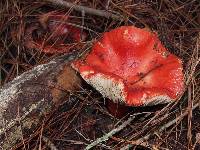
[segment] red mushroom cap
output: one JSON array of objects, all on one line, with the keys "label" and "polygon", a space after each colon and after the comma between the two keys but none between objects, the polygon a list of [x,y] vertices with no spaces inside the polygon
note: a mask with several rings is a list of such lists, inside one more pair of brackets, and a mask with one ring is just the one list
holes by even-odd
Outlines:
[{"label": "red mushroom cap", "polygon": [[[78,49],[79,45],[81,45],[81,41],[83,41],[86,39],[87,35],[85,32],[81,31],[81,29],[74,26],[68,24],[67,21],[69,21],[69,16],[68,16],[61,12],[56,11],[53,11],[46,13],[39,16],[37,24],[32,24],[26,28],[25,33],[25,46],[28,48],[32,49],[32,48],[41,50],[42,52],[51,54],[68,52],[73,48],[71,47],[75,47]],[[37,30],[41,32],[41,33],[34,37],[33,36],[34,31],[38,31]]]},{"label": "red mushroom cap", "polygon": [[104,33],[101,39],[97,42],[94,45],[91,52],[82,60],[78,60],[71,65],[80,73],[80,74],[86,82],[87,82],[100,92],[103,96],[113,100],[115,102],[122,102],[130,106],[147,105],[154,105],[160,103],[166,103],[175,100],[182,92],[184,87],[184,83],[181,60],[176,56],[168,52],[166,48],[162,45],[155,33],[142,29],[131,26],[122,26],[111,31]]},{"label": "red mushroom cap", "polygon": [[[43,14],[39,17],[39,21],[43,28],[48,28],[51,34],[51,38],[57,38],[61,36],[64,36],[63,40],[64,39],[69,36],[73,42],[80,42],[82,40],[85,40],[86,36],[86,35],[83,31],[81,34],[81,29],[71,25],[67,24],[67,21],[70,21],[69,16],[61,12],[55,11],[51,11],[53,12],[50,12]],[[82,35],[82,39],[81,38]]]}]

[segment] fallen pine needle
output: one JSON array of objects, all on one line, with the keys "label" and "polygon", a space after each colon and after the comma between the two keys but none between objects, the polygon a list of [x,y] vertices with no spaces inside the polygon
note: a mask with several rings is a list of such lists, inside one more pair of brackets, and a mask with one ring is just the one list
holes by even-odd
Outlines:
[{"label": "fallen pine needle", "polygon": [[[177,121],[177,118],[174,119],[165,124],[158,129],[158,131],[156,131],[145,136],[134,141],[132,141],[132,144],[129,144],[121,148],[120,150],[127,150],[133,146],[134,145],[139,145],[147,147],[150,147],[148,143],[144,141],[147,141],[150,137],[150,136],[159,132],[161,132],[168,128],[174,124],[178,121],[182,119],[183,118],[188,115],[189,111],[187,109],[182,115],[181,113],[181,117],[180,115]],[[198,106],[199,108],[199,103],[198,103],[194,105],[192,109],[193,110],[197,108]]]}]

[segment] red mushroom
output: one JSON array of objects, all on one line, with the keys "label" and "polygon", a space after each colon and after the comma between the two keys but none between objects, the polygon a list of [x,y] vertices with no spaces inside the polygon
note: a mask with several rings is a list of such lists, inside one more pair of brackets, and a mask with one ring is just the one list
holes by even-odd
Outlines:
[{"label": "red mushroom", "polygon": [[150,32],[144,29],[140,29],[132,26],[122,26],[111,31],[104,33],[101,39],[95,43],[91,51],[84,59],[75,61],[72,65],[80,74],[84,80],[96,89],[104,96],[116,102],[122,102],[129,106],[152,105],[171,102],[177,99],[183,91],[184,83],[181,60],[176,56],[172,54],[162,45],[157,36],[156,33]]},{"label": "red mushroom", "polygon": [[[25,34],[25,46],[28,48],[32,48],[41,50],[43,52],[52,54],[56,53],[60,53],[69,52],[72,47],[74,47],[75,43],[76,43],[80,43],[76,44],[76,47],[79,47],[81,41],[84,41],[86,38],[86,34],[85,32],[81,32],[81,29],[68,24],[67,23],[66,21],[69,21],[69,17],[67,16],[63,13],[57,11],[53,11],[51,12],[40,15],[38,20],[39,22],[40,23],[32,24],[26,29]],[[37,30],[41,32],[35,38],[33,33]]]},{"label": "red mushroom", "polygon": [[73,43],[74,42],[80,42],[81,40],[85,40],[86,36],[86,35],[83,31],[81,36],[81,29],[78,28],[74,26],[67,24],[67,21],[69,21],[69,16],[61,12],[56,11],[52,11],[41,15],[40,17],[39,15],[39,21],[40,23],[44,29],[48,29],[51,34],[50,36],[51,38],[56,40],[57,37],[63,36],[62,40],[63,40],[67,37],[70,37]]}]

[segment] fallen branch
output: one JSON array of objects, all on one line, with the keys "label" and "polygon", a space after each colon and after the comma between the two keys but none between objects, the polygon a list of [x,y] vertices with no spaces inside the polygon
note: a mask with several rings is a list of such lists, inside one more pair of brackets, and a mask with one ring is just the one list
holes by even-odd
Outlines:
[{"label": "fallen branch", "polygon": [[60,58],[56,59],[46,64],[40,65],[28,71],[17,77],[12,81],[4,86],[0,90],[0,148],[5,150],[9,149],[24,138],[29,137],[33,131],[37,128],[45,114],[51,111],[59,101],[64,94],[66,96],[68,90],[73,90],[80,82],[79,78],[76,75],[75,71],[70,67],[66,65],[75,58],[75,54],[69,54]]}]

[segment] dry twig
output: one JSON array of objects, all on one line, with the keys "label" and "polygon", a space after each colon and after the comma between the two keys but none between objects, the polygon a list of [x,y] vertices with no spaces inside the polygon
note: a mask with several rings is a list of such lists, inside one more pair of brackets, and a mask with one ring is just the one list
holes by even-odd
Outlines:
[{"label": "dry twig", "polygon": [[122,16],[116,15],[105,10],[98,10],[96,9],[83,6],[77,5],[76,4],[61,0],[43,0],[50,3],[54,5],[56,5],[67,8],[72,8],[77,11],[81,12],[85,11],[84,12],[89,14],[103,17],[107,18],[111,18],[117,20],[122,20],[123,18]]}]

